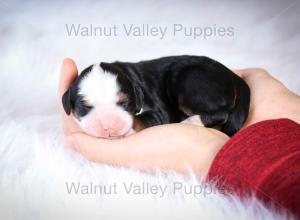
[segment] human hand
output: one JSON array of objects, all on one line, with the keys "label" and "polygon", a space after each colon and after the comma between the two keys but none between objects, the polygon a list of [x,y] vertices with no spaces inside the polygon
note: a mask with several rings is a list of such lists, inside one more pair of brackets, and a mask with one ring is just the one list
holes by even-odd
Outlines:
[{"label": "human hand", "polygon": [[263,69],[257,68],[250,68],[246,69],[233,71],[244,79],[249,86],[251,91],[250,106],[249,115],[244,127],[246,127],[255,123],[265,120],[283,118],[287,118],[295,121],[300,123],[300,97],[293,93],[289,90],[279,81],[271,76],[268,72]]},{"label": "human hand", "polygon": [[[66,145],[77,151],[89,160],[97,162],[136,168],[147,171],[152,171],[156,169],[169,170],[174,170],[180,172],[185,172],[191,169],[196,173],[205,177],[212,162],[215,156],[219,150],[229,138],[224,134],[216,130],[198,126],[186,124],[174,124],[162,125],[149,128],[137,133],[121,139],[110,140],[95,138],[83,133],[71,116],[66,115],[61,103],[60,108],[62,123],[66,139]],[[63,93],[69,88],[71,84],[77,77],[77,69],[75,63],[70,59],[66,59],[63,63],[61,72],[59,89],[60,97],[60,101]]]}]

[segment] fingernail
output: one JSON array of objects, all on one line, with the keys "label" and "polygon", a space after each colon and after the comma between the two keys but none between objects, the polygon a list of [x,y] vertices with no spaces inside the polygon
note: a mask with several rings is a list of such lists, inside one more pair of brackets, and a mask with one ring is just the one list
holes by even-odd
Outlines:
[{"label": "fingernail", "polygon": [[65,140],[66,147],[67,145],[69,148],[76,149],[77,146],[76,139],[74,136],[67,136]]}]

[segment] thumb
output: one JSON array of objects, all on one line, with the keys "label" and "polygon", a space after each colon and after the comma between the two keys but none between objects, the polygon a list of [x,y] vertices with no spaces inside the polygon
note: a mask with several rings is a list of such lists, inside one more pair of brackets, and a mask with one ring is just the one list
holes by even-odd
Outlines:
[{"label": "thumb", "polygon": [[248,71],[251,69],[249,68],[247,69],[238,69],[232,70],[235,74],[242,78],[243,78],[247,77],[250,73],[252,71]]},{"label": "thumb", "polygon": [[250,75],[254,74],[260,76],[264,76],[262,75],[269,76],[268,72],[264,69],[260,68],[244,68],[246,69],[241,69],[233,70],[233,72],[242,78],[245,78],[249,76]]},{"label": "thumb", "polygon": [[121,139],[116,140],[112,140],[104,139],[93,137],[81,132],[77,132],[70,135],[66,137],[65,144],[72,149],[83,155],[87,159],[91,161],[97,162],[114,164],[119,165],[125,165],[125,161],[128,161],[129,156],[130,152]]}]

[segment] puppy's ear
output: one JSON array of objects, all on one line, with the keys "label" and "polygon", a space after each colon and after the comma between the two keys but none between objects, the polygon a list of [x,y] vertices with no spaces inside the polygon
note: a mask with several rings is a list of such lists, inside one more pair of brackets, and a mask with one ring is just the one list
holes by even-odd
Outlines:
[{"label": "puppy's ear", "polygon": [[72,108],[71,92],[71,89],[69,89],[63,94],[62,99],[62,101],[63,107],[67,115],[70,115]]},{"label": "puppy's ear", "polygon": [[143,105],[144,95],[142,90],[140,86],[140,85],[137,84],[133,86],[133,88],[135,96],[135,111],[136,113],[140,112],[143,107]]}]

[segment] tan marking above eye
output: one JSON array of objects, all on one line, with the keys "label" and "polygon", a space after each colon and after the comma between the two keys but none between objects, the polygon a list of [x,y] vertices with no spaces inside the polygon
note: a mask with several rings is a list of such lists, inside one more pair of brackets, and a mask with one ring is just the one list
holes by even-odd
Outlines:
[{"label": "tan marking above eye", "polygon": [[117,98],[117,103],[121,103],[126,101],[127,100],[127,96],[124,94],[119,94]]}]

